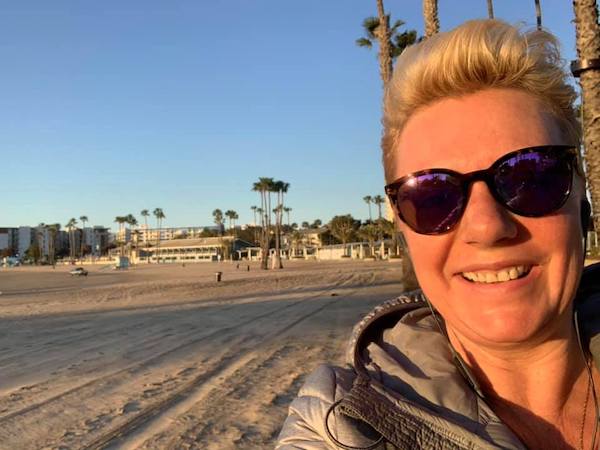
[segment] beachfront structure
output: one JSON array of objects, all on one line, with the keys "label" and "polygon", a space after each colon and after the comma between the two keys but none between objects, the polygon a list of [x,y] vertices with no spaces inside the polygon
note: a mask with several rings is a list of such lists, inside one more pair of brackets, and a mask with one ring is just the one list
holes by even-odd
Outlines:
[{"label": "beachfront structure", "polygon": [[132,231],[130,228],[124,227],[114,234],[114,241],[125,244],[131,242],[132,240],[132,235],[133,237]]},{"label": "beachfront structure", "polygon": [[[47,226],[41,225],[35,227],[28,226],[12,227],[0,227],[0,253],[11,253],[23,260],[31,246],[35,244],[39,248],[41,260],[48,259],[52,247],[50,239],[54,238],[54,255],[61,255],[68,254],[70,242],[69,235],[69,228],[52,232]],[[110,234],[108,228],[101,226],[83,228],[72,227],[73,236],[75,245],[75,255],[79,256],[82,248],[82,238],[84,254],[90,254],[96,257],[107,254]]]},{"label": "beachfront structure", "polygon": [[17,228],[0,228],[0,253],[1,253],[7,250],[11,253],[15,253],[16,249],[17,241]]},{"label": "beachfront structure", "polygon": [[32,227],[26,226],[22,226],[18,228],[17,235],[17,243],[16,247],[17,251],[17,255],[22,258],[25,254],[33,242],[35,232],[32,231]]},{"label": "beachfront structure", "polygon": [[282,235],[282,248],[320,247],[329,243],[323,238],[329,235],[327,227],[321,227],[319,228],[310,228],[297,230],[301,237],[299,241],[294,240],[292,233],[287,233]]},{"label": "beachfront structure", "polygon": [[192,239],[200,238],[203,232],[207,231],[219,232],[223,232],[223,228],[218,226],[184,227],[158,228],[147,228],[143,225],[135,229],[131,229],[126,227],[115,233],[115,239],[120,242],[127,243],[131,242],[139,244],[154,243],[158,241],[166,241],[185,238]]},{"label": "beachfront structure", "polygon": [[84,253],[89,254],[95,257],[105,255],[110,242],[110,234],[108,228],[101,226],[95,226],[91,227],[87,227],[77,231],[82,234]]},{"label": "beachfront structure", "polygon": [[252,246],[252,244],[241,239],[230,236],[224,236],[220,237],[215,237],[191,239],[177,239],[161,241],[159,245],[155,242],[150,242],[151,245],[145,246],[141,242],[140,247],[132,249],[132,259],[134,263],[188,263],[218,261],[231,258],[236,258],[240,250]]}]

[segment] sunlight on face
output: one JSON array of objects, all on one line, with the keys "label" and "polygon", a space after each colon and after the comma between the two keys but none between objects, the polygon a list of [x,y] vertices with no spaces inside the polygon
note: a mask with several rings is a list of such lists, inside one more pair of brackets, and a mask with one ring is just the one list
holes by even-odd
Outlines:
[{"label": "sunlight on face", "polygon": [[[401,223],[401,229],[406,237],[419,282],[425,293],[444,318],[449,329],[458,335],[479,344],[494,345],[516,343],[555,333],[570,317],[569,311],[581,271],[582,251],[579,212],[582,188],[578,185],[564,206],[557,212],[541,218],[530,218],[514,215],[497,203],[483,182],[477,182],[472,185],[466,210],[459,224],[450,233],[434,236],[419,235]],[[545,144],[567,144],[556,124],[539,100],[523,91],[491,89],[460,97],[444,99],[424,108],[413,115],[403,131],[396,149],[398,153],[393,173],[394,179],[415,171],[434,167],[451,169],[463,173],[486,168],[503,155],[516,149]],[[493,283],[483,282],[487,277],[504,279],[512,270],[527,273],[518,279]],[[481,282],[467,280],[464,273],[481,278]]]}]

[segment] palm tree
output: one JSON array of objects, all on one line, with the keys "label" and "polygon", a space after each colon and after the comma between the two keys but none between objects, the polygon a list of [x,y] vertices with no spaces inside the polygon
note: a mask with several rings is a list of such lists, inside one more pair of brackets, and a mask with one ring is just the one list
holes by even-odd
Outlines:
[{"label": "palm tree", "polygon": [[366,195],[368,196],[363,197],[363,201],[364,201],[368,204],[369,212],[369,221],[372,222],[371,201],[372,203],[373,199],[370,195]]},{"label": "palm tree", "polygon": [[290,184],[280,180],[274,182],[271,186],[271,191],[277,193],[277,205],[274,209],[276,223],[275,238],[275,248],[276,252],[274,262],[274,267],[281,269],[283,268],[280,251],[281,249],[281,230],[283,211],[284,196],[287,192]]},{"label": "palm tree", "polygon": [[310,226],[309,222],[305,221],[304,220],[301,224],[302,228],[304,229],[308,229]]},{"label": "palm tree", "polygon": [[592,203],[592,210],[594,214],[594,225],[596,232],[600,232],[600,120],[600,97],[597,92],[600,85],[600,27],[598,23],[599,14],[596,0],[576,0],[573,2],[575,17],[577,53],[579,59],[571,64],[571,69],[574,75],[578,77],[581,85],[583,142],[584,143],[587,174]]},{"label": "palm tree", "polygon": [[493,19],[494,17],[493,4],[493,0],[487,0],[487,4],[488,16],[489,19]]},{"label": "palm tree", "polygon": [[264,270],[268,269],[268,254],[270,247],[270,231],[271,201],[271,197],[270,195],[274,181],[273,178],[260,177],[258,182],[253,183],[252,190],[260,193],[261,201],[261,209],[264,213],[262,221],[263,224],[261,236],[261,268]]},{"label": "palm tree", "polygon": [[146,242],[147,241],[148,231],[148,218],[150,215],[149,210],[147,209],[143,209],[140,213],[143,218],[144,216],[145,228],[146,232],[145,233],[145,237],[144,241]]},{"label": "palm tree", "polygon": [[56,237],[60,228],[60,224],[56,223],[47,226],[49,234],[48,252],[49,264],[55,265],[56,241]]},{"label": "palm tree", "polygon": [[536,16],[537,29],[540,30],[542,29],[542,18],[541,11],[540,0],[534,0],[535,4]]},{"label": "palm tree", "polygon": [[223,211],[217,208],[212,213],[214,222],[217,226],[219,229],[219,235],[223,234],[222,233],[223,217]]},{"label": "palm tree", "polygon": [[[382,46],[390,51],[393,59],[402,53],[405,48],[417,41],[417,36],[416,31],[411,30],[398,35],[396,30],[404,23],[397,21],[391,29],[393,33],[383,31],[375,32],[380,23],[389,24],[389,16],[385,16],[382,0],[377,0],[378,12],[379,18],[369,18],[364,21],[363,25],[367,32],[367,36],[371,39],[361,39],[357,40],[357,45],[362,46],[371,47],[374,40],[377,40],[380,44],[379,65],[380,63],[380,74],[383,81],[383,89],[386,89],[392,73],[392,63],[385,58],[385,53],[381,52]],[[435,14],[432,25],[434,29],[437,21],[437,0],[424,0],[424,2],[433,2],[427,5],[427,9],[428,13]],[[404,273],[415,273],[408,258],[404,258],[402,263]],[[407,283],[405,279],[405,287],[408,289],[414,289],[419,286]],[[404,254],[409,253],[403,248]],[[387,20],[380,20],[383,16]],[[373,31],[369,35],[369,29]]]},{"label": "palm tree", "polygon": [[283,210],[286,213],[287,217],[287,222],[288,228],[290,225],[290,213],[292,210],[292,208],[290,207],[284,207]]},{"label": "palm tree", "polygon": [[[125,218],[125,223],[127,223],[130,227],[134,227],[138,225],[138,221],[137,220],[132,214],[128,214]],[[133,239],[131,239],[129,246],[129,257],[131,257],[131,251],[133,243]],[[136,237],[136,244],[137,242],[137,236],[139,236],[139,233],[131,233],[131,235],[135,235]]]},{"label": "palm tree", "polygon": [[162,220],[166,217],[162,208],[155,208],[153,211],[153,215],[155,216],[157,223],[157,243],[156,247],[157,263],[160,263],[159,250],[160,248],[161,236]]},{"label": "palm tree", "polygon": [[[417,41],[417,34],[415,30],[408,30],[400,33],[399,29],[406,24],[402,20],[396,20],[390,27],[390,16],[385,14],[382,0],[377,0],[378,17],[368,17],[364,20],[362,25],[365,33],[365,36],[358,39],[354,42],[360,47],[372,48],[376,41],[379,46],[379,52],[378,57],[380,68],[380,74],[384,88],[391,78],[393,66],[393,60],[399,56],[406,47]],[[384,25],[381,28],[380,23]]]},{"label": "palm tree", "polygon": [[259,242],[259,246],[261,241],[262,238],[259,239],[257,226],[260,226],[260,232],[262,237],[262,231],[264,226],[263,221],[263,215],[264,211],[261,207],[257,207],[255,213],[256,215],[257,213],[260,220],[260,225],[256,225],[256,217],[255,219],[254,240],[255,242]]},{"label": "palm tree", "polygon": [[124,229],[124,225],[126,221],[126,217],[124,216],[116,216],[114,220],[115,223],[118,223],[119,227],[119,229],[118,233],[119,237],[118,241],[120,249],[120,255],[123,256],[124,250],[123,251],[123,246],[125,242]]},{"label": "palm tree", "polygon": [[231,230],[233,227],[233,218],[236,213],[235,211],[231,210],[227,210],[224,214],[229,220],[229,229]]},{"label": "palm tree", "polygon": [[260,227],[264,227],[264,221],[263,223],[264,214],[264,210],[261,208],[257,208],[257,210],[256,211],[260,220]]},{"label": "palm tree", "polygon": [[71,218],[66,225],[65,225],[68,230],[69,236],[69,248],[70,260],[72,263],[75,257],[75,227],[77,223],[77,221],[75,218]]},{"label": "palm tree", "polygon": [[425,36],[426,38],[430,37],[435,34],[439,31],[439,22],[438,13],[437,0],[423,0],[423,13],[425,25]]},{"label": "palm tree", "polygon": [[150,214],[148,209],[143,209],[140,213],[142,217],[144,217],[145,224],[144,243],[146,253],[147,257],[147,262],[149,257],[147,250],[147,241],[149,232],[148,229],[148,218]]},{"label": "palm tree", "polygon": [[85,225],[88,220],[88,216],[82,215],[79,219],[81,220],[82,224],[82,231],[81,244],[80,257],[83,258],[84,251],[85,237]]},{"label": "palm tree", "polygon": [[380,219],[382,218],[382,214],[381,205],[385,203],[385,199],[380,195],[377,195],[373,197],[372,202],[376,204],[378,208],[378,219]]},{"label": "palm tree", "polygon": [[256,228],[257,224],[256,216],[258,208],[257,206],[256,206],[252,206],[251,209],[253,211],[254,215],[254,225]]},{"label": "palm tree", "polygon": [[[46,229],[46,224],[44,223],[40,223],[36,228],[36,233],[37,245],[39,249],[39,255],[40,259],[41,259],[44,253],[44,236]],[[39,261],[36,261],[36,265],[37,263]]]},{"label": "palm tree", "polygon": [[235,211],[233,211],[232,218],[233,222],[234,236],[235,234],[235,229],[236,223],[239,218],[239,216],[237,212]]}]

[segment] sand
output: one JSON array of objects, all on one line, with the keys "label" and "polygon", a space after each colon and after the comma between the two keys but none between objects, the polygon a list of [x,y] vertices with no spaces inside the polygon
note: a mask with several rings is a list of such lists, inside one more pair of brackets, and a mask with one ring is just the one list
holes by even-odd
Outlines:
[{"label": "sand", "polygon": [[[308,372],[322,362],[343,363],[347,340],[353,325],[373,306],[400,293],[400,264],[385,262],[315,262],[297,261],[288,263],[283,271],[261,271],[254,262],[248,272],[245,264],[218,263],[140,266],[122,272],[105,267],[92,267],[88,277],[74,277],[68,274],[69,267],[52,267],[0,269],[0,449],[140,448],[145,449],[251,449],[272,448],[289,406]],[[223,281],[217,284],[213,273],[223,271]]]}]

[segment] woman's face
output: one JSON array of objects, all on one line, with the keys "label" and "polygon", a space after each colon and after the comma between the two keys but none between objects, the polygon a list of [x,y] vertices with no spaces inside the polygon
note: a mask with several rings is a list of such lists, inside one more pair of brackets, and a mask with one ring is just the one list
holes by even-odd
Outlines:
[{"label": "woman's face", "polygon": [[[538,218],[517,216],[496,202],[484,182],[478,181],[472,185],[467,206],[460,222],[452,231],[441,235],[419,235],[402,223],[400,227],[406,238],[419,282],[426,295],[444,318],[449,331],[472,342],[494,346],[535,341],[553,336],[569,324],[571,303],[579,280],[583,255],[579,212],[583,189],[579,177],[575,176],[573,190],[565,205],[557,212]],[[458,98],[443,99],[418,111],[407,122],[396,148],[397,156],[393,171],[394,179],[418,170],[432,168],[447,168],[463,173],[487,168],[502,155],[521,148],[549,144],[568,144],[552,118],[535,97],[517,90],[490,89]],[[492,283],[468,281],[465,276],[497,274],[511,269],[528,271],[526,276],[510,281]]]}]

